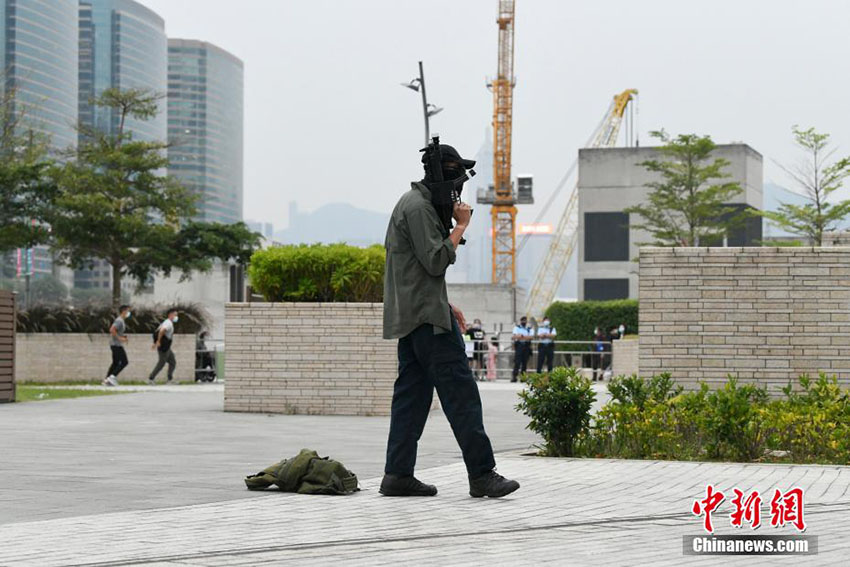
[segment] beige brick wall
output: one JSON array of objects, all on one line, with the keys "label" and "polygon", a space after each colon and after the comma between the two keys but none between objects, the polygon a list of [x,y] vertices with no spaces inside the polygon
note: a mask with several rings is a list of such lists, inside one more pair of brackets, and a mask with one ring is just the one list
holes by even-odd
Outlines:
[{"label": "beige brick wall", "polygon": [[612,341],[612,374],[615,376],[624,376],[639,375],[639,339],[628,335],[626,339]]},{"label": "beige brick wall", "polygon": [[397,372],[397,341],[382,340],[382,303],[230,303],[225,307],[225,411],[333,415],[389,415],[393,385]]},{"label": "beige brick wall", "polygon": [[[74,380],[103,380],[111,363],[111,354],[108,334],[58,333],[19,333],[16,338],[16,378],[18,382],[27,381],[52,382]],[[151,350],[152,338],[150,334],[131,334],[126,348],[129,364],[119,375],[118,380],[146,380],[157,361],[157,353]],[[195,350],[195,335],[174,334],[173,348],[177,363],[174,380],[194,380]],[[156,379],[163,382],[167,375],[167,366]]]},{"label": "beige brick wall", "polygon": [[850,384],[850,248],[646,248],[640,251],[640,368],[643,376],[669,371],[677,380],[691,386],[702,380],[714,385],[725,380],[728,374],[738,375],[741,379],[761,383],[776,391],[803,373],[815,374],[819,371],[837,375],[845,385]]}]

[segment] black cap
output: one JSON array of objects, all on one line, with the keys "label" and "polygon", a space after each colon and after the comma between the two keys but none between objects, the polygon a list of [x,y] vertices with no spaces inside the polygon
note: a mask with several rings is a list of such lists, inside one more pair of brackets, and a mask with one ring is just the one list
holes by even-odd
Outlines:
[{"label": "black cap", "polygon": [[477,161],[462,158],[455,148],[449,145],[444,144],[440,144],[440,147],[442,162],[453,161],[461,164],[466,170],[474,167]]},{"label": "black cap", "polygon": [[[439,148],[440,146],[441,161],[442,163],[449,162],[455,162],[461,164],[466,169],[470,169],[474,167],[477,161],[462,158],[455,148],[449,145],[440,143]],[[422,157],[422,163],[427,163],[427,154]]]}]

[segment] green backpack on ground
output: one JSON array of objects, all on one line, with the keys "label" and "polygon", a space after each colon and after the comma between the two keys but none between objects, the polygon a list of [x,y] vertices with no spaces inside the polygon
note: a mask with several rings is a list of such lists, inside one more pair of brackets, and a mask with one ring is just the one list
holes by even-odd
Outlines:
[{"label": "green backpack on ground", "polygon": [[301,494],[348,494],[359,490],[357,476],[340,463],[327,457],[320,458],[315,450],[302,449],[296,457],[283,460],[254,475],[245,478],[246,487],[250,490],[263,490],[275,484],[281,491],[294,492]]}]

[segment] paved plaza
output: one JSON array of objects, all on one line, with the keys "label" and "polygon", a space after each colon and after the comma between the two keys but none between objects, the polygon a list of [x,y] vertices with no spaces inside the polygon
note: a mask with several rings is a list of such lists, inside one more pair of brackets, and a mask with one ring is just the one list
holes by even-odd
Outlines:
[{"label": "paved plaza", "polygon": [[[494,442],[500,472],[523,483],[519,492],[498,501],[469,498],[464,470],[445,418],[435,410],[422,441],[418,475],[441,490],[436,498],[394,499],[377,495],[388,418],[223,414],[221,386],[141,388],[127,395],[0,406],[0,566],[133,565],[214,566],[223,565],[539,565],[841,565],[850,561],[850,467],[696,463],[579,459],[548,459],[526,456],[536,437],[524,429],[525,418],[513,411],[517,388],[509,384],[482,385],[486,424]],[[802,557],[695,557],[682,554],[682,535],[700,535],[702,521],[689,512],[694,498],[702,497],[709,482],[729,492],[734,487],[767,491],[798,485],[806,488],[807,535],[818,535],[819,555]],[[362,492],[343,497],[248,492],[240,478],[307,446],[342,460],[361,477]],[[727,509],[714,517],[718,534],[743,533],[729,526]],[[758,534],[791,534],[795,531],[762,527]]]}]

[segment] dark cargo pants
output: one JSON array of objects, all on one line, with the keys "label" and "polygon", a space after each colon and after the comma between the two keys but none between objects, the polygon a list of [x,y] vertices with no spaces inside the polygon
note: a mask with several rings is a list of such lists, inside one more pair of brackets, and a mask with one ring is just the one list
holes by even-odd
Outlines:
[{"label": "dark cargo pants", "polygon": [[414,473],[418,442],[422,434],[430,409],[435,387],[446,416],[462,452],[469,476],[476,477],[493,469],[495,462],[490,441],[484,430],[482,408],[477,385],[467,361],[464,342],[454,316],[452,316],[452,332],[434,335],[433,325],[423,324],[398,342],[399,374],[394,386],[385,473],[408,477]]}]

